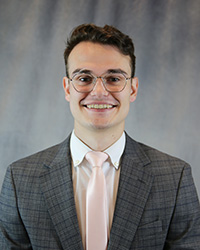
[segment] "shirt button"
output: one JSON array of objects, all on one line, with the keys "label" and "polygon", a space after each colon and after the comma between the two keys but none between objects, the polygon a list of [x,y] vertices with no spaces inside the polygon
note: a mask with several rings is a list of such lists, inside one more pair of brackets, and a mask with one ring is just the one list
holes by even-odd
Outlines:
[{"label": "shirt button", "polygon": [[120,163],[116,162],[113,164],[117,167],[120,165],[118,164]]},{"label": "shirt button", "polygon": [[79,164],[81,162],[79,160],[75,160],[75,165]]}]

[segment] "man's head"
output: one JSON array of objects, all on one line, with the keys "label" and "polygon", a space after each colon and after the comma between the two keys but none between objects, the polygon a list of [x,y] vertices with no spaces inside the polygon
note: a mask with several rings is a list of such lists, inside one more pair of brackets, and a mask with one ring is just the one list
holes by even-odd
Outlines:
[{"label": "man's head", "polygon": [[131,77],[134,77],[135,71],[135,63],[134,46],[132,41],[130,37],[124,34],[113,26],[105,25],[104,27],[100,27],[93,24],[82,24],[74,29],[70,37],[67,42],[67,46],[65,50],[64,55],[66,70],[66,74],[68,77],[68,59],[69,55],[75,46],[81,42],[86,41],[88,41],[105,45],[115,46],[122,54],[127,55],[130,57],[131,69]]},{"label": "man's head", "polygon": [[[129,111],[130,102],[134,102],[137,95],[138,85],[138,81],[137,77],[131,77],[134,73],[132,57],[135,61],[133,45],[131,39],[124,35],[113,27],[105,26],[107,28],[99,28],[93,25],[83,25],[76,28],[68,42],[67,48],[65,51],[65,56],[67,71],[67,77],[63,77],[63,85],[65,93],[65,99],[69,102],[71,111],[74,118],[74,131],[79,138],[92,148],[101,149],[112,144],[115,140],[119,138],[124,130],[125,119]],[[103,147],[97,147],[91,144],[96,144],[97,140]],[[95,141],[95,143],[91,143],[91,140]],[[96,139],[99,137],[100,141]]]}]

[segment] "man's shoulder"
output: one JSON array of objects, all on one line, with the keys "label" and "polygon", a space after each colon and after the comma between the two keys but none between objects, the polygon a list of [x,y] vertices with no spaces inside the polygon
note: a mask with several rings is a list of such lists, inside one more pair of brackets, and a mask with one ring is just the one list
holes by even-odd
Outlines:
[{"label": "man's shoulder", "polygon": [[162,161],[163,162],[167,161],[168,162],[179,162],[184,164],[187,163],[183,160],[177,157],[153,147],[140,142],[138,142],[138,143],[142,149],[152,162]]},{"label": "man's shoulder", "polygon": [[160,150],[153,147],[140,142],[138,142],[127,136],[127,142],[129,146],[128,147],[129,153],[132,149],[133,152],[135,150],[138,157],[141,160],[145,158],[145,160],[150,168],[156,170],[161,169],[161,172],[165,168],[169,170],[170,168],[174,170],[176,169],[180,171],[182,169],[186,167],[186,168],[190,168],[189,164],[185,161],[175,156],[173,156],[165,152],[160,151]]},{"label": "man's shoulder", "polygon": [[64,155],[66,158],[69,153],[69,137],[60,143],[49,147],[45,149],[33,154],[20,159],[12,163],[9,167],[14,171],[39,171],[39,170],[42,166],[51,164],[52,161],[57,158],[62,158]]}]

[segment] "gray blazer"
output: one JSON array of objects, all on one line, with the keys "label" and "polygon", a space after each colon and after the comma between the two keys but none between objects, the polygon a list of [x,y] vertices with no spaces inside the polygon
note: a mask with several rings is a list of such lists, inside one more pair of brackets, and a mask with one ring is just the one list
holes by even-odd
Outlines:
[{"label": "gray blazer", "polygon": [[[108,250],[114,250],[143,249],[147,250],[176,249],[200,249],[200,206],[191,174],[191,169],[186,163],[178,159],[162,153],[145,145],[136,142],[127,136],[127,141],[125,151],[122,157],[121,170],[118,193],[112,228],[108,245]],[[73,191],[69,142],[70,136],[64,142],[60,144],[16,162],[9,167],[6,174],[0,198],[0,250],[14,249],[55,250],[59,249],[72,250],[83,250],[76,213]]]}]

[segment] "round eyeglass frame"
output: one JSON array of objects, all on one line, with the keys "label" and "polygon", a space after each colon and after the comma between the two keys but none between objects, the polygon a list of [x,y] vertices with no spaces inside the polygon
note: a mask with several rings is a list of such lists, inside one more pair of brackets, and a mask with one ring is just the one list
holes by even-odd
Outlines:
[{"label": "round eyeglass frame", "polygon": [[108,90],[104,81],[105,80],[103,76],[95,76],[91,74],[88,75],[91,75],[93,78],[93,82],[92,80],[93,88],[92,86],[91,90],[87,91],[81,91],[79,90],[74,86],[73,79],[77,74],[76,74],[71,78],[68,77],[68,79],[72,84],[72,85],[77,92],[82,93],[91,93],[89,92],[93,91],[94,88],[96,84],[97,80],[97,79],[101,79],[101,80],[106,91],[110,93],[118,93],[123,91],[127,84],[127,81],[133,78],[131,77],[125,77],[125,75],[124,74],[120,74],[123,75],[125,79],[125,83],[122,89],[118,91],[112,91]]}]

